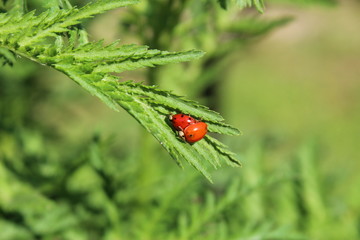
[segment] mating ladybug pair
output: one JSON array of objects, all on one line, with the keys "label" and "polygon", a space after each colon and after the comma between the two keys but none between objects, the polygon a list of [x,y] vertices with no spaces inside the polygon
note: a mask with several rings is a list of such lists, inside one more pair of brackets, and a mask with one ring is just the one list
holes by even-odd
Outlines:
[{"label": "mating ladybug pair", "polygon": [[203,122],[197,120],[188,115],[184,114],[176,114],[169,117],[169,118],[172,123],[174,128],[177,130],[180,137],[187,142],[192,143],[194,143],[200,140],[206,135],[207,131],[207,124]]}]

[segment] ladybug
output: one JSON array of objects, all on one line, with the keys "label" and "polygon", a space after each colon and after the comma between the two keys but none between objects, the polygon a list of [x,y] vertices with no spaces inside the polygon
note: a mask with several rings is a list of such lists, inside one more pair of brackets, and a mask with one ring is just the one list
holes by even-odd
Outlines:
[{"label": "ladybug", "polygon": [[203,122],[197,122],[195,123],[190,125],[186,127],[183,131],[179,131],[179,136],[183,138],[185,141],[190,143],[194,143],[200,140],[206,135],[207,131],[207,124]]},{"label": "ladybug", "polygon": [[182,131],[187,127],[192,124],[194,124],[198,122],[197,120],[188,115],[179,113],[181,114],[176,114],[169,117],[170,121],[171,121],[174,128],[179,131]]}]

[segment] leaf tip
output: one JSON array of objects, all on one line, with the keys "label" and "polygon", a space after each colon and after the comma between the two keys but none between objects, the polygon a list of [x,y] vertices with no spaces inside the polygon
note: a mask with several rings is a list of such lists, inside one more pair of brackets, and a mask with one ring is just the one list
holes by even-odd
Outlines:
[{"label": "leaf tip", "polygon": [[199,50],[193,50],[189,51],[193,54],[194,59],[197,59],[203,57],[206,53],[206,52]]}]

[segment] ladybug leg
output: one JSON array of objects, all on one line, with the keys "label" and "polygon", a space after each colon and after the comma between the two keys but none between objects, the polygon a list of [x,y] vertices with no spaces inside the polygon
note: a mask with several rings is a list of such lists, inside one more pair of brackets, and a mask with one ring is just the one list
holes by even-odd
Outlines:
[{"label": "ladybug leg", "polygon": [[182,131],[178,131],[178,134],[180,138],[184,141],[185,141],[185,135],[183,131],[181,130]]},{"label": "ladybug leg", "polygon": [[182,127],[178,127],[180,128],[180,131],[178,131],[178,136],[184,141],[185,141],[185,137],[184,130]]}]

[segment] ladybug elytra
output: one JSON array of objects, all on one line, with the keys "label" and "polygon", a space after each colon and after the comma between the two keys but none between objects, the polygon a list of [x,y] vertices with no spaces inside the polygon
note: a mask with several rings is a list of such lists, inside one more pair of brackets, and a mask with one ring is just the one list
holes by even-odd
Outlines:
[{"label": "ladybug elytra", "polygon": [[182,131],[179,132],[179,134],[185,141],[190,143],[194,143],[200,140],[206,135],[207,131],[207,124],[203,122],[199,122],[192,124],[187,127]]},{"label": "ladybug elytra", "polygon": [[197,120],[188,115],[184,114],[177,114],[170,116],[170,118],[169,118],[172,123],[174,128],[179,131],[183,131],[188,126],[197,122]]},{"label": "ladybug elytra", "polygon": [[189,115],[184,114],[180,113],[181,114],[176,114],[169,117],[169,118],[172,123],[173,127],[177,130],[180,137],[185,141],[189,143],[194,143],[202,139],[207,133],[207,124],[203,122],[197,120]]}]

